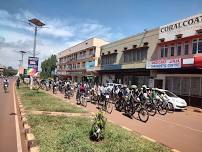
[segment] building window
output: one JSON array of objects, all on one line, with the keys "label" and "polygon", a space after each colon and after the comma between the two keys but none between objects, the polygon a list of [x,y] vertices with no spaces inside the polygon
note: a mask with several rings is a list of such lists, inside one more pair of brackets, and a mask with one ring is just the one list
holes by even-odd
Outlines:
[{"label": "building window", "polygon": [[130,63],[139,61],[142,62],[142,61],[147,59],[147,50],[149,49],[145,48],[140,49],[134,50],[124,52],[124,63]]},{"label": "building window", "polygon": [[189,43],[190,42],[186,41],[184,47],[184,55],[188,55],[189,53],[188,54],[189,50]]},{"label": "building window", "polygon": [[172,50],[170,50],[171,52],[171,56],[174,56],[175,51],[175,47],[173,45],[170,49]]},{"label": "building window", "polygon": [[105,55],[101,57],[101,63],[102,65],[111,64],[115,64],[116,62],[116,60],[117,54],[107,54],[109,55]]},{"label": "building window", "polygon": [[192,54],[196,54],[197,52],[197,40],[193,40],[192,45]]},{"label": "building window", "polygon": [[181,54],[181,44],[178,44],[177,49],[177,55],[180,56]]},{"label": "building window", "polygon": [[146,60],[147,58],[147,49],[145,48],[146,49],[142,49],[141,52],[141,60]]},{"label": "building window", "polygon": [[168,49],[166,45],[164,51],[164,56],[167,57],[168,53]]},{"label": "building window", "polygon": [[141,51],[139,50],[137,50],[137,61],[140,61],[141,59]]},{"label": "building window", "polygon": [[133,58],[133,61],[136,62],[137,60],[137,51],[133,51],[133,56],[132,54]]},{"label": "building window", "polygon": [[164,57],[164,47],[162,47],[161,50],[161,57]]},{"label": "building window", "polygon": [[202,53],[202,39],[199,39],[198,44],[198,53]]}]

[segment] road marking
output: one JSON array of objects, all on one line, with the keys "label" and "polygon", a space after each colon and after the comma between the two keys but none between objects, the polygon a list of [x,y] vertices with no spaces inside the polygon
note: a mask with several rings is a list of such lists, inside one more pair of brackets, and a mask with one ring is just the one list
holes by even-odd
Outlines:
[{"label": "road marking", "polygon": [[130,132],[132,132],[132,130],[124,126],[121,126],[122,128]]},{"label": "road marking", "polygon": [[146,139],[150,141],[155,143],[157,141],[149,137],[142,135],[141,137]]},{"label": "road marking", "polygon": [[182,152],[176,149],[171,149],[172,152]]},{"label": "road marking", "polygon": [[178,126],[184,128],[189,129],[193,131],[202,133],[202,131],[197,129],[192,128],[187,126],[176,123],[168,121],[158,118],[153,117],[155,118],[154,119],[162,121],[168,123]]},{"label": "road marking", "polygon": [[18,152],[22,152],[21,138],[20,134],[19,123],[17,112],[16,104],[15,89],[14,90],[15,86],[14,84],[13,86],[13,91],[14,105],[14,111],[16,115],[15,116],[15,123],[16,127],[14,128],[16,128],[16,132],[17,146],[17,150]]}]

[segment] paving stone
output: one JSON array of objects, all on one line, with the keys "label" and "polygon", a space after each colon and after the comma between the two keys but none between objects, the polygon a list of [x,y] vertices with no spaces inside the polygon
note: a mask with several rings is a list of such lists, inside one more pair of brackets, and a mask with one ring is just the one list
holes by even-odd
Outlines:
[{"label": "paving stone", "polygon": [[31,147],[30,150],[30,152],[39,152],[39,147],[37,146],[33,147]]}]

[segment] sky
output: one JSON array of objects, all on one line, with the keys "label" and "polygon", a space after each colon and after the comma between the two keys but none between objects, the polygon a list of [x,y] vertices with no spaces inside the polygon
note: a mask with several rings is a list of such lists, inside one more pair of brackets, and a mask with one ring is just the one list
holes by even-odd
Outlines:
[{"label": "sky", "polygon": [[13,66],[14,68],[18,68],[21,57],[18,51],[26,51],[29,53],[25,54],[24,62],[24,66],[27,67],[27,60],[28,56],[32,56],[34,36],[34,28],[27,23],[28,19],[37,18],[46,24],[44,28],[40,29],[37,34],[37,44],[36,48],[37,52],[37,56],[41,62],[48,57],[76,44],[92,37],[97,37],[112,42],[144,31],[144,29],[151,29],[200,13],[202,13],[202,0],[125,0],[0,0],[0,64],[7,66]]}]

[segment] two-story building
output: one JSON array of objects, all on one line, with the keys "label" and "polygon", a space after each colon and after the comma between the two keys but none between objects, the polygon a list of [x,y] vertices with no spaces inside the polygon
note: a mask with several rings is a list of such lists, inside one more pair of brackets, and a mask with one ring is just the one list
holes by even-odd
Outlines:
[{"label": "two-story building", "polygon": [[76,45],[66,49],[58,54],[57,56],[58,60],[58,64],[57,73],[61,78],[65,79],[69,79],[73,81],[83,81],[81,80],[87,81],[87,79],[93,79],[96,75],[95,68],[98,64],[98,59],[100,56],[100,47],[103,45],[107,44],[108,42],[98,38],[93,38],[86,40]]},{"label": "two-story building", "polygon": [[151,57],[150,61],[148,61],[146,69],[151,70],[151,76],[153,79],[153,83],[151,80],[151,84],[155,87],[167,89],[184,98],[188,101],[188,104],[196,105],[202,107],[202,14],[197,14],[199,15],[192,16],[169,24],[161,26],[159,29],[159,41],[156,48]]},{"label": "two-story building", "polygon": [[150,70],[146,69],[146,60],[150,60],[151,56],[156,49],[157,43],[158,43],[159,33],[159,29],[155,29],[151,30],[146,30],[143,32],[130,37],[125,38],[105,45],[101,47],[101,54],[100,65],[97,69],[99,73],[100,77],[100,82],[104,83],[111,82],[119,83],[128,85],[135,84],[139,86],[140,86],[144,84],[148,85],[149,80],[150,76]]}]

